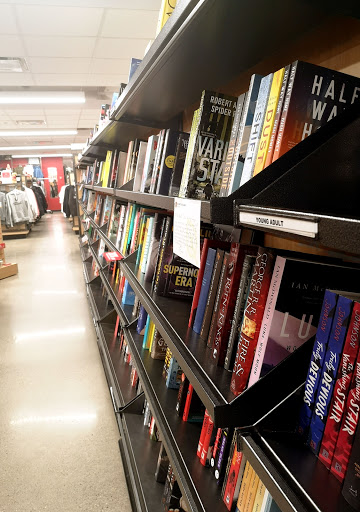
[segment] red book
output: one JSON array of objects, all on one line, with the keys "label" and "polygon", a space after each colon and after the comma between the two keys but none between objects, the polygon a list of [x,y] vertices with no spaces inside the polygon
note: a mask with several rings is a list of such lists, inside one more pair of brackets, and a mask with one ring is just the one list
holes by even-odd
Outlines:
[{"label": "red book", "polygon": [[217,431],[216,438],[214,444],[211,460],[211,467],[214,467],[215,461],[215,459],[219,443],[222,431],[222,428],[218,428]]},{"label": "red book", "polygon": [[201,458],[203,446],[204,444],[204,439],[206,435],[208,425],[210,416],[209,415],[207,411],[208,410],[205,410],[204,419],[202,427],[197,450],[197,455],[200,459]]},{"label": "red book", "polygon": [[193,391],[193,386],[189,383],[187,394],[187,396],[184,408],[183,417],[183,421],[187,421],[189,413],[191,402]]},{"label": "red book", "polygon": [[224,365],[228,341],[231,329],[237,294],[239,284],[245,255],[252,255],[256,256],[258,247],[254,246],[249,246],[245,245],[241,246],[237,243],[231,243],[230,255],[228,261],[228,265],[225,271],[225,282],[220,300],[216,323],[212,352],[213,363],[215,362],[220,366]]},{"label": "red book", "polygon": [[213,421],[209,415],[209,417],[207,427],[203,442],[202,450],[200,458],[200,461],[203,466],[206,466],[206,463],[208,459],[208,454],[210,443],[211,438],[214,424]]},{"label": "red book", "polygon": [[[231,511],[235,500],[236,500],[239,492],[240,486],[239,475],[243,456],[242,452],[238,451],[237,446],[237,442],[235,442],[234,448],[227,478],[226,485],[223,497],[223,500],[228,510]],[[234,436],[238,435],[235,431]]]},{"label": "red book", "polygon": [[348,328],[343,351],[341,361],[338,370],[337,377],[331,402],[329,412],[319,453],[319,458],[329,470],[330,469],[339,433],[345,407],[346,400],[352,379],[355,362],[359,350],[360,320],[360,304],[355,301]]},{"label": "red book", "polygon": [[[347,399],[343,417],[331,466],[331,471],[338,480],[342,482],[345,476],[354,440],[354,436],[358,422],[358,418],[360,407],[360,351],[357,357],[349,393]],[[360,327],[358,323],[358,330]]]},{"label": "red book", "polygon": [[274,262],[274,255],[270,250],[259,247],[252,273],[249,292],[245,308],[237,350],[232,376],[230,388],[235,395],[239,395],[246,387],[251,368],[258,339],[271,279]]},{"label": "red book", "polygon": [[205,238],[202,247],[200,265],[197,277],[191,309],[190,313],[188,326],[192,328],[194,321],[195,317],[200,295],[202,282],[204,273],[208,250],[210,248],[220,248],[228,250],[230,246],[229,242],[222,241]]}]

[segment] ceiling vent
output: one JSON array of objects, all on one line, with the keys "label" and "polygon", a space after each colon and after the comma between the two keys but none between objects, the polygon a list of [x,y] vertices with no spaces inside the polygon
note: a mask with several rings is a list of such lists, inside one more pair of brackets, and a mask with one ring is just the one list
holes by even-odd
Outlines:
[{"label": "ceiling vent", "polygon": [[11,57],[0,57],[0,72],[4,72],[8,73],[15,72],[24,72],[29,71],[28,67],[26,63],[25,59],[21,58]]},{"label": "ceiling vent", "polygon": [[23,127],[44,126],[46,125],[46,122],[43,120],[17,120],[16,123],[18,126]]}]

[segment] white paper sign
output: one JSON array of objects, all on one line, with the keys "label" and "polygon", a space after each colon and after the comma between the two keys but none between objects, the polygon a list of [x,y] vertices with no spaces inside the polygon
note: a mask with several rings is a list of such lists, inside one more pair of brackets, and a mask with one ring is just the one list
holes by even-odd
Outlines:
[{"label": "white paper sign", "polygon": [[257,213],[244,212],[240,211],[239,214],[239,223],[249,224],[254,226],[271,228],[276,230],[313,238],[314,238],[318,232],[318,222],[314,221],[291,218],[291,217],[276,216]]},{"label": "white paper sign", "polygon": [[173,239],[173,252],[187,261],[199,268],[200,266],[200,227],[201,205],[201,201],[181,198],[174,198],[174,216]]}]

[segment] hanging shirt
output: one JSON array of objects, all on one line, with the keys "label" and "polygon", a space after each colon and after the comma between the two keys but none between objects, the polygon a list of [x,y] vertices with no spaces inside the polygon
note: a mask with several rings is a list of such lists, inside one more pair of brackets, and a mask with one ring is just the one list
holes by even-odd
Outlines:
[{"label": "hanging shirt", "polygon": [[6,195],[7,205],[10,213],[6,226],[11,227],[17,223],[24,223],[30,221],[29,210],[29,205],[25,191],[15,189]]},{"label": "hanging shirt", "polygon": [[40,166],[39,165],[35,165],[33,166],[34,170],[33,176],[37,179],[43,179],[44,177]]},{"label": "hanging shirt", "polygon": [[26,187],[25,190],[25,194],[26,192],[28,202],[30,207],[33,219],[33,221],[38,217],[40,216],[40,213],[35,195],[33,191],[30,188]]}]

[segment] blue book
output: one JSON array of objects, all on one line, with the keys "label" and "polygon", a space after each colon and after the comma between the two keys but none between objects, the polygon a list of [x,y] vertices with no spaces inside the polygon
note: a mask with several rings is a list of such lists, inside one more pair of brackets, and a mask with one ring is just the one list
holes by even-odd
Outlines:
[{"label": "blue book", "polygon": [[349,319],[351,314],[353,301],[349,298],[342,295],[339,295],[329,339],[318,389],[315,402],[309,430],[308,443],[313,452],[317,455],[320,448],[334,386],[341,357]]},{"label": "blue book", "polygon": [[299,434],[303,436],[307,439],[309,426],[311,421],[315,399],[320,379],[324,359],[335,312],[338,294],[326,289],[322,306],[319,322],[315,339],[306,381],[302,407],[301,408],[298,429]]},{"label": "blue book", "polygon": [[129,73],[129,77],[128,80],[129,82],[131,78],[134,74],[142,61],[142,59],[132,58],[131,61]]},{"label": "blue book", "polygon": [[196,333],[200,334],[207,301],[212,275],[216,254],[216,249],[209,248],[208,251],[205,267],[202,282],[200,294],[197,308],[194,322],[193,329]]},{"label": "blue book", "polygon": [[177,389],[180,387],[181,377],[181,371],[180,367],[178,363],[174,357],[172,357],[170,361],[170,362],[166,379],[166,384],[167,388],[173,389]]},{"label": "blue book", "polygon": [[124,305],[132,305],[133,307],[135,300],[135,293],[131,287],[129,282],[126,279],[123,292],[122,299],[121,303]]},{"label": "blue book", "polygon": [[149,331],[151,320],[150,316],[148,314],[145,326],[144,336],[143,341],[143,348],[148,349],[147,344],[147,339]]},{"label": "blue book", "polygon": [[145,310],[144,306],[141,305],[140,307],[139,316],[136,329],[138,334],[144,334],[144,330],[146,325],[148,315],[146,310]]}]

